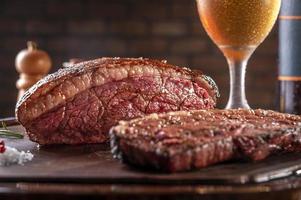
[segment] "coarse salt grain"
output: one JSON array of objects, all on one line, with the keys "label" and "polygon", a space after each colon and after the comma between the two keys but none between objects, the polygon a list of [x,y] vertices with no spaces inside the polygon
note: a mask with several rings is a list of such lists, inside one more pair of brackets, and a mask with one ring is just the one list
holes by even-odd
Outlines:
[{"label": "coarse salt grain", "polygon": [[5,148],[5,152],[1,153],[0,154],[0,166],[8,166],[13,164],[17,164],[22,165],[26,162],[30,161],[33,159],[34,155],[28,151],[29,152],[19,151],[15,148],[10,147],[6,146]]}]

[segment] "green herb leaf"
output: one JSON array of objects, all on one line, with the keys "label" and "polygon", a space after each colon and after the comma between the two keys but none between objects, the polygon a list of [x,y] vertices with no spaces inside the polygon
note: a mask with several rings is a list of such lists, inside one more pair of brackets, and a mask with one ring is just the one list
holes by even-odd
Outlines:
[{"label": "green herb leaf", "polygon": [[0,129],[0,137],[10,138],[14,138],[21,139],[25,137],[21,134],[20,133],[5,129]]},{"label": "green herb leaf", "polygon": [[6,123],[3,121],[1,121],[2,129],[0,129],[0,137],[10,138],[14,138],[21,139],[25,137],[20,133],[12,131],[8,129]]}]

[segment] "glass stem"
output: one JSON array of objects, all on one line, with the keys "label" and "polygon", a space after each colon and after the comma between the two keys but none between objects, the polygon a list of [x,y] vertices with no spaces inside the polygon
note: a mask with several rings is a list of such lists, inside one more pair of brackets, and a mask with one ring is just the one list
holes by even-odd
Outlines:
[{"label": "glass stem", "polygon": [[230,94],[226,109],[246,108],[248,109],[250,108],[247,102],[245,92],[245,80],[246,68],[248,60],[249,59],[242,60],[228,59],[229,68],[230,74]]}]

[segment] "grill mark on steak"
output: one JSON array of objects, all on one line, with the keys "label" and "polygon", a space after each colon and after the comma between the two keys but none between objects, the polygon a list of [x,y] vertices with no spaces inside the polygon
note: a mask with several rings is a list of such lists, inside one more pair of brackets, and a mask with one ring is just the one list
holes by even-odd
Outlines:
[{"label": "grill mark on steak", "polygon": [[60,71],[43,79],[27,92],[25,96],[18,102],[16,110],[17,116],[20,122],[26,129],[31,140],[35,141],[41,144],[66,143],[66,144],[95,143],[103,142],[107,141],[109,128],[117,123],[121,119],[125,120],[143,116],[150,113],[172,111],[188,109],[214,108],[217,94],[214,86],[205,81],[202,74],[156,61],[145,59],[113,59],[105,58],[87,62],[80,63],[71,68],[71,66]]},{"label": "grill mark on steak", "polygon": [[110,130],[112,152],[114,156],[129,164],[156,169],[161,171],[172,172],[196,169],[217,163],[233,159],[260,160],[264,159],[272,154],[278,153],[301,152],[301,116],[292,115],[258,109],[254,110],[239,109],[237,110],[206,110],[184,111],[172,112],[164,114],[154,114],[126,122],[122,121]]}]

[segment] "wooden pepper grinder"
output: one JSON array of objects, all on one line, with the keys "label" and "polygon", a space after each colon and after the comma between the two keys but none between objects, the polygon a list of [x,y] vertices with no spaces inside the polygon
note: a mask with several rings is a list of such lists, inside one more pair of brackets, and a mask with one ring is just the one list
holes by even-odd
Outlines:
[{"label": "wooden pepper grinder", "polygon": [[23,95],[25,91],[46,75],[47,75],[51,67],[51,60],[48,54],[44,51],[37,49],[37,45],[35,42],[29,41],[27,43],[27,49],[24,49],[20,51],[16,57],[15,62],[16,69],[19,73],[20,74],[19,78],[16,83],[16,87],[19,89],[18,99]]}]

